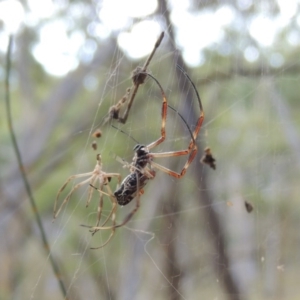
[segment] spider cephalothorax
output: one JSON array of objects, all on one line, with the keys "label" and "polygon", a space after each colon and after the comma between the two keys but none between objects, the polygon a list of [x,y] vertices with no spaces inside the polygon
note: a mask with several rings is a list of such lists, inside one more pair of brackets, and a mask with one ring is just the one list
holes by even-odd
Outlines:
[{"label": "spider cephalothorax", "polygon": [[145,168],[147,164],[151,163],[151,157],[149,154],[150,152],[147,146],[138,144],[132,149],[136,152],[135,153],[133,160],[133,168],[140,170]]}]

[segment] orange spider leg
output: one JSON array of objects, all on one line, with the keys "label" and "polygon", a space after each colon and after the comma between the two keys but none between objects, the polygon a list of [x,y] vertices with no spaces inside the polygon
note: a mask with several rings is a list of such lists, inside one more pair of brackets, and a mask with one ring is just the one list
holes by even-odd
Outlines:
[{"label": "orange spider leg", "polygon": [[162,110],[161,114],[162,116],[161,133],[161,137],[160,137],[155,141],[148,145],[147,148],[150,149],[155,147],[160,144],[165,140],[166,136],[166,130],[165,130],[167,114],[167,107],[168,109],[167,99],[164,91],[161,85],[155,77],[154,77],[150,74],[148,74],[157,84],[159,87],[161,91],[163,99],[162,104]]}]

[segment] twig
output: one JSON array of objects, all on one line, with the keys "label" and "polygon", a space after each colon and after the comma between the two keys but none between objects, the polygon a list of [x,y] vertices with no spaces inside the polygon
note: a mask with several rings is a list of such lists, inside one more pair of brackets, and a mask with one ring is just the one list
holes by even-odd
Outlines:
[{"label": "twig", "polygon": [[23,165],[21,156],[13,128],[11,112],[10,103],[10,91],[9,80],[11,65],[11,51],[13,38],[10,36],[7,50],[6,59],[6,65],[5,88],[5,94],[6,112],[9,131],[11,137],[14,150],[15,151],[19,168],[25,187],[37,224],[41,234],[42,240],[43,245],[46,252],[49,257],[50,261],[52,267],[59,284],[62,293],[65,299],[67,300],[67,291],[61,278],[61,274],[58,265],[55,260],[50,251],[50,249],[40,216],[33,196],[31,188],[26,175],[25,169]]},{"label": "twig", "polygon": [[[135,84],[134,85],[134,89],[128,103],[126,110],[124,114],[119,120],[119,122],[124,123],[122,124],[126,123],[127,118],[132,105],[134,99],[138,90],[139,86],[143,81],[141,82],[137,80]],[[153,49],[151,53],[146,61],[144,65],[139,71],[139,73],[144,73],[147,71],[147,67],[148,67],[157,49],[161,43],[162,40],[164,36],[164,32],[162,32],[159,37],[155,44]]]},{"label": "twig", "polygon": [[[111,106],[108,112],[100,124],[100,128],[113,119],[117,119],[119,123],[125,124],[127,120],[130,110],[140,85],[143,84],[147,76],[147,69],[156,51],[160,45],[162,41],[164,36],[164,32],[161,33],[154,46],[152,51],[143,66],[144,67],[138,67],[133,71],[132,78],[133,82],[133,86],[127,89],[125,94],[115,105]],[[125,104],[125,102],[127,106],[125,111],[122,116],[119,116],[120,110]],[[99,129],[94,132],[95,136]]]}]

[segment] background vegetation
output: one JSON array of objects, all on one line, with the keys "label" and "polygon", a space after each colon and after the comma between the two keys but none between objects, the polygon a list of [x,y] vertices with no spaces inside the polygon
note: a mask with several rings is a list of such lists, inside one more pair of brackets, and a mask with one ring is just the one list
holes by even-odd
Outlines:
[{"label": "background vegetation", "polygon": [[[52,256],[59,268],[60,278],[69,299],[184,299],[299,299],[300,241],[299,229],[300,219],[299,191],[300,151],[299,52],[300,38],[299,1],[295,1],[295,11],[279,29],[270,45],[264,45],[252,37],[249,25],[254,18],[261,17],[275,22],[283,15],[285,6],[279,1],[190,1],[189,13],[200,18],[204,12],[216,12],[223,7],[230,7],[237,18],[223,29],[224,37],[201,52],[202,62],[195,68],[184,63],[184,47],[179,44],[178,29],[172,16],[176,2],[160,0],[154,13],[142,18],[130,18],[130,24],[112,32],[105,38],[97,38],[90,30],[91,26],[101,22],[95,14],[105,8],[101,1],[52,1],[57,8],[56,13],[35,24],[23,22],[15,36],[11,55],[12,63],[10,79],[12,119],[25,170],[48,241],[52,257],[43,245],[40,232],[22,180],[8,130],[4,100],[0,112],[1,163],[0,176],[1,211],[0,244],[0,299],[64,299],[63,289],[53,271]],[[158,171],[156,178],[146,186],[140,209],[126,227],[118,229],[112,241],[101,250],[90,250],[90,246],[100,246],[110,233],[102,231],[93,236],[79,224],[94,225],[98,203],[96,193],[90,206],[85,208],[87,188],[78,189],[56,221],[52,223],[53,205],[57,192],[68,176],[93,170],[96,154],[101,151],[104,171],[121,173],[123,178],[129,173],[113,156],[119,156],[130,162],[133,155],[132,149],[135,143],[130,137],[108,126],[104,127],[96,153],[90,145],[94,139],[91,134],[105,116],[110,106],[116,103],[131,85],[131,71],[147,59],[133,60],[120,48],[117,38],[123,32],[128,32],[145,19],[155,21],[166,34],[148,69],[160,82],[165,90],[171,105],[180,111],[192,128],[199,110],[189,85],[175,65],[182,65],[194,81],[201,96],[205,112],[205,121],[197,139],[198,155],[184,177],[178,181]],[[56,77],[49,74],[33,55],[35,46],[39,41],[39,31],[44,24],[59,19],[70,20],[69,36],[78,31],[84,34],[85,48],[92,44],[97,46],[88,58],[81,53],[77,53],[77,67],[64,76]],[[156,85],[149,79],[140,87],[126,125],[114,123],[141,143],[148,144],[160,135],[161,96]],[[189,140],[189,133],[178,117],[169,111],[167,125],[167,139],[157,151],[166,151],[185,148]],[[216,171],[199,162],[206,146],[210,146],[217,161]],[[0,81],[5,82],[6,46],[0,49]],[[175,170],[180,170],[185,160],[178,158],[158,161]],[[117,218],[120,222],[135,206],[131,204],[118,210]],[[24,0],[22,4],[26,15],[30,15],[30,3]],[[250,214],[245,209],[245,200],[255,208]],[[191,39],[201,40],[201,35],[191,33]],[[110,210],[109,202],[106,198],[105,211]],[[1,43],[8,39],[3,30]],[[111,188],[115,188],[117,182],[111,181]],[[270,30],[262,25],[261,31]],[[5,98],[4,88],[0,94]]]}]

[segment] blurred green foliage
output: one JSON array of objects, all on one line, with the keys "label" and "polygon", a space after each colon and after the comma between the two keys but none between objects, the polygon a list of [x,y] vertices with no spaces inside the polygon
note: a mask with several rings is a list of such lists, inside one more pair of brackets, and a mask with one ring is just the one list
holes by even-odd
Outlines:
[{"label": "blurred green foliage", "polygon": [[[32,57],[32,46],[38,42],[40,23],[35,26],[23,26],[15,38],[16,43],[13,58],[11,103],[15,128],[28,176],[54,255],[58,259],[71,299],[130,299],[152,298],[161,299],[179,299],[180,293],[187,299],[231,299],[220,283],[221,273],[213,266],[218,254],[210,237],[211,225],[205,214],[207,208],[199,204],[199,183],[192,170],[199,168],[208,179],[208,191],[214,198],[208,209],[217,211],[223,229],[232,271],[242,293],[240,299],[298,299],[300,295],[298,281],[300,265],[298,228],[300,220],[299,191],[300,150],[299,89],[299,47],[288,43],[286,38],[295,25],[292,21],[281,34],[281,42],[265,48],[255,44],[249,33],[233,28],[226,28],[223,44],[204,50],[204,64],[189,71],[201,96],[205,111],[205,121],[197,140],[200,146],[198,156],[182,179],[177,180],[159,172],[154,180],[149,182],[141,199],[141,207],[128,226],[118,229],[111,243],[99,251],[90,250],[90,246],[99,246],[111,232],[100,231],[93,237],[80,224],[94,225],[99,198],[96,191],[90,205],[86,209],[87,186],[77,190],[54,223],[52,223],[53,204],[58,190],[70,175],[93,171],[96,161],[96,154],[101,152],[104,171],[121,173],[123,179],[129,172],[115,159],[116,155],[131,163],[135,143],[129,136],[146,145],[160,136],[161,95],[157,86],[149,79],[139,90],[126,125],[116,123],[127,135],[107,125],[103,129],[103,136],[97,140],[97,152],[92,149],[92,134],[109,110],[124,94],[131,85],[131,71],[145,61],[132,61],[119,50],[114,34],[103,40],[94,39],[98,45],[95,55],[101,57],[88,62],[79,61],[78,68],[61,78],[51,77]],[[30,208],[20,180],[2,109],[0,113],[1,165],[1,235],[3,243],[0,262],[3,270],[0,280],[0,299],[36,298],[41,299],[60,299],[60,294],[47,257],[43,253]],[[171,106],[179,110],[188,105],[191,112],[198,109],[195,98],[193,106],[183,100],[175,74],[176,63],[171,59],[172,53],[164,40],[151,63],[149,70],[163,86]],[[190,139],[189,133],[178,116],[169,110],[167,122],[167,139],[156,151],[168,151],[186,148]],[[198,162],[206,146],[210,146],[217,163],[216,172]],[[256,45],[260,56],[258,61],[250,63],[242,56],[246,45]],[[84,14],[73,30],[81,29],[87,39],[92,39],[86,27],[94,15]],[[158,161],[173,169],[180,170],[187,158],[171,158]],[[269,64],[270,54],[278,52],[284,57],[284,64],[276,69]],[[254,1],[244,16],[250,19],[263,11],[258,2]],[[134,207],[134,203],[118,208],[117,219],[119,223]],[[224,4],[195,2],[195,9],[215,8]],[[228,42],[232,51],[227,55],[221,55],[219,51]],[[243,201],[249,201],[255,208],[251,214],[246,212]],[[105,196],[104,213],[108,212],[112,206]],[[168,271],[171,265],[178,268],[170,278]],[[176,277],[181,278],[179,287],[172,284]],[[64,17],[68,15],[67,7],[59,13]],[[89,79],[97,83],[92,88],[88,88]],[[70,1],[68,6],[77,5],[81,1]],[[238,13],[238,3],[233,2],[232,7]],[[5,53],[1,53],[1,64],[3,68]],[[173,246],[176,253],[174,259],[170,253]],[[280,15],[278,8],[271,11],[276,15]],[[115,189],[116,181],[112,179],[111,188]],[[85,3],[93,11],[93,3]],[[173,212],[168,214],[165,210],[173,208]],[[178,296],[171,297],[172,292]]]}]

